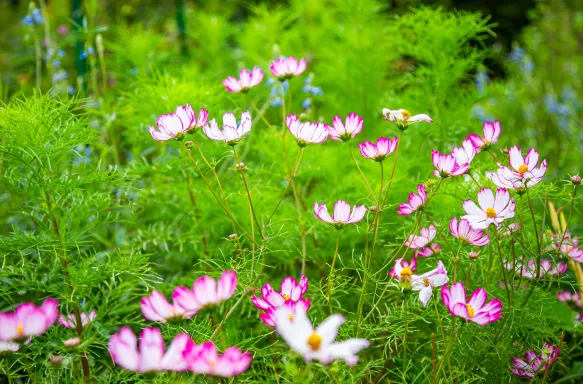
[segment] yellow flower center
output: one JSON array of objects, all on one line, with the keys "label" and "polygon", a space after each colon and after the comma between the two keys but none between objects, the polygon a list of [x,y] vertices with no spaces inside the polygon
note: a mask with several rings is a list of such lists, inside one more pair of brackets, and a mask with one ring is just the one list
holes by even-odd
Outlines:
[{"label": "yellow flower center", "polygon": [[488,218],[496,218],[497,215],[495,210],[492,208],[487,208],[485,212]]},{"label": "yellow flower center", "polygon": [[430,285],[429,279],[428,278],[424,278],[423,281],[423,283],[425,287],[429,287]]},{"label": "yellow flower center", "polygon": [[412,272],[410,268],[410,267],[406,266],[408,267],[403,268],[401,272],[400,271],[400,276],[403,278],[410,278],[412,276]]},{"label": "yellow flower center", "polygon": [[520,175],[521,176],[528,171],[528,166],[524,164],[518,167],[518,171]]},{"label": "yellow flower center", "polygon": [[289,301],[290,299],[290,295],[286,294],[284,294],[282,295],[285,300],[285,301]]},{"label": "yellow flower center", "polygon": [[294,319],[294,315],[293,313],[289,313],[288,318],[290,321]]},{"label": "yellow flower center", "polygon": [[573,247],[572,246],[568,246],[567,249],[567,253],[571,252],[573,249]]},{"label": "yellow flower center", "polygon": [[214,359],[212,359],[209,363],[210,371],[213,372],[215,368],[216,364],[216,360]]},{"label": "yellow flower center", "polygon": [[467,311],[468,313],[468,315],[471,319],[474,316],[475,312],[473,308],[468,304],[466,304]]},{"label": "yellow flower center", "polygon": [[24,333],[24,329],[22,325],[20,324],[18,324],[17,327],[17,334],[19,337],[23,335]]},{"label": "yellow flower center", "polygon": [[313,332],[309,338],[308,337],[307,343],[312,349],[313,351],[317,351],[320,347],[322,340],[323,340],[322,337],[315,332]]},{"label": "yellow flower center", "polygon": [[411,117],[411,113],[407,110],[401,110],[401,114],[403,118],[404,121],[406,121]]}]

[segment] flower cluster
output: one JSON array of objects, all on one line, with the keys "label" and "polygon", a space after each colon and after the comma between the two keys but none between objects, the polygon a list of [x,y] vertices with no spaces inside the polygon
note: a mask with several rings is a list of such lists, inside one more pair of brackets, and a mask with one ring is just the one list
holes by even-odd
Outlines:
[{"label": "flower cluster", "polygon": [[532,379],[539,374],[549,369],[557,360],[560,354],[560,349],[547,342],[544,345],[539,356],[534,350],[529,350],[525,352],[525,359],[514,357],[512,360],[512,366],[511,370],[514,375],[525,378]]}]

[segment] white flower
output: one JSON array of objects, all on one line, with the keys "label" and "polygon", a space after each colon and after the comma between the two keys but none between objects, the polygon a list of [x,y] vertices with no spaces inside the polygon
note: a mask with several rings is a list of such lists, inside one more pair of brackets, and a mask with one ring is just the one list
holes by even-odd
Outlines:
[{"label": "white flower", "polygon": [[419,298],[425,308],[426,307],[433,294],[433,288],[439,287],[445,285],[449,280],[446,269],[440,259],[436,268],[421,275],[413,275],[411,285],[411,289],[414,291],[419,291]]}]

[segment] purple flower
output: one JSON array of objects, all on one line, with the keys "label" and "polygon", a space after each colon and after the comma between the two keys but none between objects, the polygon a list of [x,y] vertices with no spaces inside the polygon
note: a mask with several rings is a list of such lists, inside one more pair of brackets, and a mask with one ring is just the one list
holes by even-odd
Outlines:
[{"label": "purple flower", "polygon": [[38,336],[46,332],[47,329],[54,324],[58,317],[57,301],[49,298],[44,301],[42,305],[38,307],[31,303],[25,303],[21,304],[11,313],[0,313],[0,341],[6,341],[10,342],[16,340],[22,340],[28,337]]},{"label": "purple flower", "polygon": [[280,80],[284,80],[292,78],[292,77],[301,75],[305,71],[306,67],[306,62],[304,58],[299,60],[296,58],[291,56],[286,58],[279,58],[274,61],[270,64],[270,68],[272,75]]},{"label": "purple flower", "polygon": [[412,249],[422,248],[431,242],[435,237],[437,232],[435,227],[432,223],[428,228],[421,228],[420,233],[422,234],[419,236],[411,234],[405,242],[405,246],[406,246]]},{"label": "purple flower", "polygon": [[188,369],[198,374],[228,378],[236,376],[247,370],[251,363],[252,357],[249,352],[243,352],[237,347],[233,346],[226,349],[223,354],[219,354],[214,343],[208,341],[199,346],[193,345],[185,349],[183,353],[184,359],[189,365]]},{"label": "purple flower", "polygon": [[412,116],[408,110],[403,109],[395,110],[390,110],[385,108],[381,111],[387,121],[388,120],[396,124],[400,130],[404,130],[408,128],[409,125],[415,124],[421,122],[433,123],[433,121],[428,115],[424,114],[420,114]]},{"label": "purple flower", "polygon": [[293,136],[295,137],[297,142],[300,147],[304,147],[310,144],[318,144],[322,143],[328,139],[330,126],[329,128],[326,124],[320,122],[316,123],[308,122],[301,123],[294,113],[287,116],[286,122],[288,129]]},{"label": "purple flower", "polygon": [[[73,313],[66,316],[60,314],[57,321],[64,327],[69,328],[76,328],[76,319]],[[80,314],[81,319],[81,323],[83,327],[92,322],[97,316],[96,311],[91,311],[89,314],[85,313]]]},{"label": "purple flower", "polygon": [[469,163],[463,163],[461,164],[457,162],[456,157],[452,154],[443,155],[436,151],[432,149],[432,159],[433,165],[438,169],[433,171],[435,176],[441,178],[447,178],[451,176],[459,176],[467,172],[469,168]]},{"label": "purple flower", "polygon": [[547,168],[547,164],[546,159],[542,161],[541,165],[537,168],[539,157],[538,152],[534,149],[530,149],[525,158],[522,157],[520,147],[515,146],[509,149],[509,161],[510,167],[500,166],[496,173],[490,172],[486,175],[491,179],[493,183],[500,187],[512,189],[522,189],[526,187],[531,187],[539,183],[545,175]]},{"label": "purple flower", "polygon": [[287,305],[291,313],[295,313],[295,302],[302,301],[307,312],[310,306],[310,299],[304,299],[303,297],[308,288],[308,278],[302,275],[298,283],[295,278],[289,276],[283,279],[281,283],[279,292],[274,290],[270,284],[266,283],[261,289],[261,297],[253,296],[252,301],[256,308],[266,312],[260,314],[260,318],[268,325],[272,327],[276,325],[275,311],[283,305]]},{"label": "purple flower", "polygon": [[547,342],[543,347],[539,356],[532,349],[525,352],[525,360],[517,357],[512,358],[512,366],[511,370],[514,375],[525,378],[532,379],[541,372],[546,371],[553,364],[557,361],[560,355],[560,349]]},{"label": "purple flower", "polygon": [[[516,262],[514,268],[514,272],[528,279],[537,278],[536,271],[537,267],[537,262],[534,260],[525,260],[524,256],[521,256]],[[568,265],[563,263],[558,262],[554,265],[549,259],[541,259],[540,271],[538,278],[539,278],[561,274],[566,272]],[[512,270],[514,264],[511,262],[507,262],[505,266],[507,270]]]},{"label": "purple flower", "polygon": [[142,298],[141,303],[141,310],[145,318],[151,321],[155,321],[163,323],[177,319],[190,319],[197,311],[186,311],[174,304],[170,304],[166,298],[161,292],[154,290],[150,296]]},{"label": "purple flower", "polygon": [[414,291],[419,291],[419,298],[423,306],[426,307],[433,294],[433,289],[444,285],[448,283],[449,279],[447,275],[447,271],[442,262],[438,259],[437,267],[434,269],[421,275],[413,275],[411,281],[411,289]]},{"label": "purple flower", "polygon": [[467,214],[461,218],[467,220],[474,229],[486,229],[491,223],[497,226],[506,219],[514,217],[515,209],[515,202],[510,197],[510,195],[506,189],[502,188],[497,189],[495,197],[491,189],[485,188],[478,192],[478,199],[479,207],[471,200],[467,200],[463,202],[463,207]]},{"label": "purple flower", "polygon": [[183,311],[196,313],[201,309],[210,305],[218,305],[222,302],[232,297],[235,292],[237,283],[237,275],[235,271],[223,271],[220,278],[218,280],[206,275],[199,278],[194,282],[192,289],[182,286],[176,287],[172,295],[175,306]]}]

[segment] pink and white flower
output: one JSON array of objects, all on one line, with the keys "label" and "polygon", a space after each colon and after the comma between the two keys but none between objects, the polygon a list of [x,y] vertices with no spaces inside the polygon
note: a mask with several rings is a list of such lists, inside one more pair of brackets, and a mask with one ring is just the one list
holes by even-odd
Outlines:
[{"label": "pink and white flower", "polygon": [[42,305],[38,307],[31,303],[24,303],[17,306],[13,313],[0,313],[0,341],[17,341],[22,340],[28,337],[38,336],[46,332],[47,329],[54,324],[58,316],[58,302],[50,298],[44,301]]},{"label": "pink and white flower", "polygon": [[555,244],[554,247],[559,249],[562,254],[570,258],[575,261],[580,262],[578,263],[583,263],[583,250],[576,247],[570,244],[562,244],[559,248],[559,244]]},{"label": "pink and white flower", "polygon": [[222,82],[228,92],[234,93],[238,93],[240,92],[244,93],[248,92],[251,88],[261,83],[264,77],[263,71],[259,68],[255,66],[251,72],[246,69],[241,70],[239,75],[239,79],[232,76],[228,77],[224,80]]},{"label": "pink and white flower", "polygon": [[190,104],[186,104],[185,106],[178,106],[174,113],[160,115],[156,122],[157,130],[152,126],[149,126],[149,131],[155,141],[167,141],[173,139],[182,139],[186,133],[194,133],[200,128],[206,125],[208,117],[208,111],[201,109],[199,110],[198,120]]},{"label": "pink and white flower", "polygon": [[264,323],[273,327],[277,324],[275,315],[277,308],[286,305],[292,314],[295,312],[295,303],[301,301],[304,305],[304,309],[308,310],[310,306],[310,298],[306,299],[302,297],[307,291],[308,287],[308,278],[302,275],[298,284],[295,278],[289,276],[283,279],[279,292],[275,291],[271,285],[267,282],[261,289],[261,298],[253,295],[252,301],[256,308],[266,312],[261,313],[260,316]]},{"label": "pink and white flower", "polygon": [[437,232],[435,227],[432,223],[428,228],[421,228],[420,233],[422,234],[419,236],[411,234],[405,242],[405,246],[406,246],[412,249],[416,249],[421,248],[425,246],[431,242],[435,237]]},{"label": "pink and white flower", "polygon": [[489,235],[484,233],[481,229],[473,229],[471,226],[469,221],[463,218],[458,222],[456,217],[451,219],[449,226],[451,233],[453,237],[458,239],[458,241],[469,244],[475,246],[483,246],[487,245],[490,241]]},{"label": "pink and white flower", "polygon": [[557,295],[557,299],[562,302],[572,307],[577,307],[581,308],[582,306],[581,296],[580,292],[560,291]]},{"label": "pink and white flower", "polygon": [[348,141],[356,136],[363,128],[363,118],[355,113],[349,113],[344,123],[339,115],[335,116],[332,122],[332,126],[328,128],[329,130],[329,135],[332,140],[343,141]]},{"label": "pink and white flower", "polygon": [[[63,327],[70,328],[76,328],[76,320],[75,315],[76,314],[72,313],[66,316],[59,314],[58,321]],[[96,311],[91,311],[89,314],[85,313],[80,313],[81,321],[82,326],[84,327],[88,324],[92,322],[97,316]]]},{"label": "pink and white flower", "polygon": [[[513,270],[518,274],[528,279],[537,278],[536,269],[537,269],[537,262],[534,260],[528,260],[525,264],[525,260],[522,255],[516,263],[508,262],[506,264],[506,269]],[[540,271],[538,278],[541,278],[547,276],[552,276],[565,273],[568,266],[567,264],[557,262],[555,265],[548,259],[541,259]]]},{"label": "pink and white flower", "polygon": [[297,118],[295,114],[287,115],[286,123],[289,131],[295,138],[300,147],[304,147],[311,144],[320,144],[328,139],[330,126],[329,128],[326,124],[320,122],[316,123],[308,122],[303,123]]},{"label": "pink and white flower", "polygon": [[20,344],[15,342],[12,342],[0,341],[0,355],[7,352],[17,352],[20,348]]},{"label": "pink and white flower", "polygon": [[381,137],[373,144],[372,142],[366,141],[363,143],[358,144],[359,151],[363,157],[374,160],[378,162],[381,162],[396,150],[398,144],[398,140],[397,135],[392,139]]},{"label": "pink and white flower", "polygon": [[512,366],[511,370],[514,375],[525,378],[532,379],[540,373],[546,371],[553,364],[557,361],[560,355],[560,349],[547,342],[544,345],[539,356],[532,350],[526,351],[524,360],[515,356],[512,360]]},{"label": "pink and white flower", "polygon": [[467,139],[462,142],[462,147],[454,147],[452,153],[454,157],[457,164],[466,164],[470,165],[474,157],[476,156],[477,152],[470,140]]},{"label": "pink and white flower", "polygon": [[344,201],[340,200],[334,204],[334,209],[333,216],[331,217],[325,204],[319,205],[316,201],[314,205],[314,213],[318,219],[334,226],[339,230],[348,224],[354,224],[362,221],[366,213],[366,208],[364,205],[360,206],[354,206],[351,213],[350,204]]},{"label": "pink and white flower", "polygon": [[494,123],[488,122],[483,123],[483,130],[484,136],[483,138],[475,134],[470,134],[468,138],[471,142],[474,147],[478,152],[490,149],[492,145],[497,142],[501,132],[501,127],[499,121],[495,121]]},{"label": "pink and white flower", "polygon": [[437,267],[434,269],[421,275],[413,275],[411,282],[411,289],[414,291],[419,291],[419,298],[423,306],[426,307],[433,294],[433,288],[440,287],[448,283],[449,279],[447,275],[447,271],[442,262],[438,259]]},{"label": "pink and white flower", "polygon": [[242,373],[248,369],[251,363],[252,357],[249,352],[242,352],[238,347],[232,346],[226,349],[223,354],[219,354],[215,344],[209,341],[193,348],[187,348],[183,353],[185,361],[188,362],[188,369],[198,374],[214,376],[227,378],[236,376]]},{"label": "pink and white flower", "polygon": [[223,129],[220,130],[216,121],[212,119],[209,124],[204,124],[203,131],[207,137],[213,140],[222,141],[226,144],[232,146],[236,145],[242,138],[246,134],[251,131],[252,125],[252,119],[248,111],[244,111],[241,115],[241,121],[239,126],[233,113],[228,112],[223,115]]},{"label": "pink and white flower", "polygon": [[412,271],[416,270],[417,263],[417,259],[413,257],[410,264],[406,259],[402,258],[396,259],[393,267],[389,273],[388,271],[388,276],[396,279],[400,279],[405,278],[410,280],[413,275]]},{"label": "pink and white flower", "polygon": [[281,305],[277,307],[270,306],[264,313],[260,313],[260,317],[263,322],[267,325],[271,327],[277,327],[277,312],[280,308],[285,307],[288,311],[288,315],[292,320],[295,315],[296,311],[300,309],[303,310],[308,311],[310,306],[310,300],[301,298],[297,301],[286,301]]},{"label": "pink and white flower", "polygon": [[508,225],[508,226],[501,234],[503,235],[501,236],[509,237],[513,234],[517,232],[520,228],[520,224],[516,223],[512,223]]},{"label": "pink and white flower", "polygon": [[220,278],[218,280],[206,275],[199,278],[194,282],[192,289],[182,286],[176,287],[172,295],[175,306],[185,312],[194,313],[207,306],[212,305],[218,305],[222,302],[232,297],[236,290],[237,280],[237,276],[236,271],[223,271]]},{"label": "pink and white flower", "polygon": [[283,307],[278,309],[276,314],[277,320],[276,330],[291,348],[293,350],[304,357],[305,361],[310,362],[315,359],[326,365],[337,359],[343,360],[347,365],[352,366],[358,362],[358,358],[357,353],[370,345],[369,341],[365,339],[350,339],[339,342],[335,342],[339,328],[345,321],[344,317],[338,314],[335,314],[325,319],[315,330],[304,309],[300,308],[302,304],[298,303],[296,312],[293,316],[289,316],[288,310]]},{"label": "pink and white flower", "polygon": [[300,75],[305,71],[306,67],[306,60],[302,57],[298,62],[298,59],[292,56],[285,58],[279,58],[270,63],[270,68],[272,75],[282,81]]},{"label": "pink and white flower", "polygon": [[177,305],[169,303],[165,296],[161,292],[154,290],[150,296],[142,298],[141,303],[141,310],[145,318],[151,321],[164,322],[182,319],[190,319],[197,312],[192,312],[186,311]]},{"label": "pink and white flower", "polygon": [[539,183],[545,175],[547,168],[547,161],[543,160],[540,167],[536,168],[539,160],[539,153],[534,149],[530,149],[525,158],[522,157],[520,147],[515,146],[509,149],[510,160],[509,158],[510,167],[501,166],[496,172],[487,172],[486,175],[491,179],[493,183],[500,187],[514,189],[523,189],[526,187],[531,187]]},{"label": "pink and white flower", "polygon": [[418,193],[410,193],[408,199],[408,203],[403,203],[399,205],[399,209],[396,214],[407,216],[419,210],[423,209],[424,205],[426,201],[427,195],[425,186],[422,184],[418,184],[417,189]]},{"label": "pink and white flower", "polygon": [[514,217],[515,211],[515,203],[506,189],[502,188],[497,189],[495,197],[492,190],[485,188],[478,192],[478,199],[479,207],[471,200],[467,200],[463,202],[463,207],[467,214],[461,218],[467,220],[473,229],[487,229],[491,223],[497,226],[502,222],[507,219]]},{"label": "pink and white flower", "polygon": [[418,257],[430,257],[436,255],[440,252],[441,248],[441,246],[435,243],[434,243],[427,247],[421,248],[414,252],[414,255]]},{"label": "pink and white flower", "polygon": [[457,316],[469,321],[474,322],[481,326],[497,321],[502,315],[502,302],[498,299],[494,299],[485,305],[488,296],[486,292],[482,287],[473,292],[468,301],[466,301],[466,288],[462,282],[453,283],[450,289],[444,285],[441,291],[442,300],[445,305],[453,316]]},{"label": "pink and white flower", "polygon": [[165,352],[165,344],[159,329],[155,328],[144,328],[140,335],[139,346],[139,350],[137,344],[138,340],[132,330],[128,327],[124,325],[119,331],[110,338],[108,346],[109,351],[115,363],[126,370],[141,373],[164,371],[186,371],[190,366],[183,356],[184,351],[195,347],[194,343],[186,333],[182,333],[176,336]]},{"label": "pink and white flower", "polygon": [[410,125],[422,122],[433,123],[433,121],[428,115],[424,114],[420,114],[412,116],[408,110],[403,109],[395,110],[390,110],[385,107],[382,111],[385,119],[390,121],[396,124],[399,129],[403,130],[407,129]]},{"label": "pink and white flower", "polygon": [[469,167],[469,163],[463,163],[461,164],[456,161],[456,157],[452,154],[443,155],[436,151],[432,149],[432,163],[438,169],[433,171],[435,176],[441,178],[447,178],[451,176],[458,176],[462,175],[468,171]]}]

